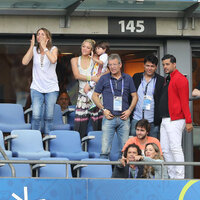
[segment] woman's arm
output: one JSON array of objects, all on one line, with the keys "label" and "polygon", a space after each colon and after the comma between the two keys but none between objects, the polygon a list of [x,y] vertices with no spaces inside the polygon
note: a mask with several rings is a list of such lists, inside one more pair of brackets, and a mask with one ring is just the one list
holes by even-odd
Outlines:
[{"label": "woman's arm", "polygon": [[31,41],[30,46],[27,52],[24,56],[22,60],[22,64],[24,65],[28,65],[33,56],[33,50],[35,43],[35,37],[33,33]]},{"label": "woman's arm", "polygon": [[96,76],[92,77],[91,78],[91,74],[90,76],[86,76],[79,73],[78,64],[78,57],[74,57],[76,58],[72,58],[71,61],[72,70],[75,78],[76,79],[78,80],[89,81],[91,80],[97,82],[96,80]]},{"label": "woman's arm", "polygon": [[58,54],[58,50],[59,49],[55,48],[50,52],[49,50],[45,50],[45,53],[48,58],[52,64],[55,64],[57,62]]},{"label": "woman's arm", "polygon": [[50,52],[48,48],[47,50],[46,44],[47,46],[48,40],[46,40],[42,39],[40,42],[41,47],[43,48],[44,52],[52,64],[55,64],[57,61],[58,54],[58,50],[59,49],[55,48],[51,51]]},{"label": "woman's arm", "polygon": [[[144,156],[143,159],[144,162],[154,162],[161,163],[165,161],[158,159],[153,159],[149,157]],[[152,167],[153,167],[155,171],[160,171],[161,169],[161,165],[159,164],[157,165],[152,165]]]},{"label": "woman's arm", "polygon": [[74,57],[76,58],[72,58],[71,61],[72,70],[74,75],[75,79],[80,80],[87,81],[87,76],[85,76],[79,73],[78,64],[78,57]]}]

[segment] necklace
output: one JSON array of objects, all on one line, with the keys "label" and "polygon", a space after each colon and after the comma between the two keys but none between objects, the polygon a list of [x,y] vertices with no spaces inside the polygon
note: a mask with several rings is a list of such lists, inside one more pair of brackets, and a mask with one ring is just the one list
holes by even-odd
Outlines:
[{"label": "necklace", "polygon": [[42,67],[43,67],[44,55],[41,54],[40,58],[41,66]]}]

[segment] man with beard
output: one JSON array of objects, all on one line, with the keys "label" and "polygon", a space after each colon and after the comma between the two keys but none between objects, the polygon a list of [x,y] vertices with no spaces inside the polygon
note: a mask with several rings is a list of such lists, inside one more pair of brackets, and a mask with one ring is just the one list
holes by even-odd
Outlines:
[{"label": "man with beard", "polygon": [[[160,140],[163,151],[163,155],[166,162],[184,162],[184,155],[182,147],[182,139],[184,128],[189,134],[193,128],[191,115],[189,105],[189,83],[186,77],[177,70],[176,65],[176,59],[173,55],[167,54],[162,58],[162,62],[164,71],[167,75],[165,84],[162,91],[160,103],[159,108],[162,119],[160,131]],[[170,178],[175,179],[184,179],[185,175],[185,170],[184,166],[177,165],[168,166],[168,173]]]},{"label": "man with beard", "polygon": [[129,144],[131,145],[128,145],[124,152],[124,156],[123,158],[118,161],[120,161],[120,165],[116,165],[113,172],[112,177],[113,178],[142,178],[143,172],[143,166],[139,165],[138,166],[134,165],[128,165],[129,162],[134,162],[135,160],[135,156],[141,155],[141,151],[138,145],[134,144]]},{"label": "man with beard", "polygon": [[136,131],[136,136],[134,137],[129,138],[124,146],[122,150],[123,153],[127,147],[128,146],[134,143],[139,146],[139,147],[142,151],[142,154],[144,154],[145,145],[148,143],[155,143],[159,148],[162,156],[162,151],[160,143],[158,139],[154,137],[148,136],[148,135],[150,131],[150,124],[147,119],[142,119],[137,122],[135,127]]}]

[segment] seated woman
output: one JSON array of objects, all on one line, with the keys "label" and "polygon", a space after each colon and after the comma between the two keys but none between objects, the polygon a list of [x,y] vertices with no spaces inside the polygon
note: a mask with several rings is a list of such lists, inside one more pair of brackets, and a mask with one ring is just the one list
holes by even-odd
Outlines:
[{"label": "seated woman", "polygon": [[[160,151],[158,147],[155,143],[147,143],[145,147],[145,152],[144,150],[145,156],[140,156],[142,155],[135,156],[135,161],[153,162],[161,163],[164,162],[164,161],[160,153]],[[162,177],[162,169],[161,165],[155,165],[149,166],[151,165],[146,165],[145,167],[144,165],[143,177],[146,178],[157,179],[161,179]],[[166,180],[168,178],[167,167],[164,167],[163,176]]]},{"label": "seated woman", "polygon": [[139,165],[140,166],[132,165],[128,165],[128,163],[132,161],[132,162],[135,161],[135,156],[141,156],[141,151],[138,145],[134,144],[130,144],[125,150],[124,152],[124,156],[123,158],[119,160],[121,164],[120,165],[116,165],[113,172],[112,177],[113,178],[141,178],[143,173],[143,166]]}]

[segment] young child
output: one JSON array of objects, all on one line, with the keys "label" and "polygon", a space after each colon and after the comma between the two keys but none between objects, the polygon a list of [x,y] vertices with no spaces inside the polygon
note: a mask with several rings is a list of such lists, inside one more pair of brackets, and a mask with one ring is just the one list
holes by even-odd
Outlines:
[{"label": "young child", "polygon": [[[103,74],[105,74],[108,69],[107,67],[108,61],[108,54],[107,54],[109,50],[109,43],[105,41],[101,41],[96,44],[95,51],[96,55],[91,55],[92,58],[95,63],[94,67],[93,68],[91,76],[99,76]],[[97,106],[92,101],[92,97],[94,89],[94,88],[96,84],[94,81],[89,81],[85,86],[84,90],[85,92],[92,102],[92,105],[90,106],[89,110],[91,110]]]}]

